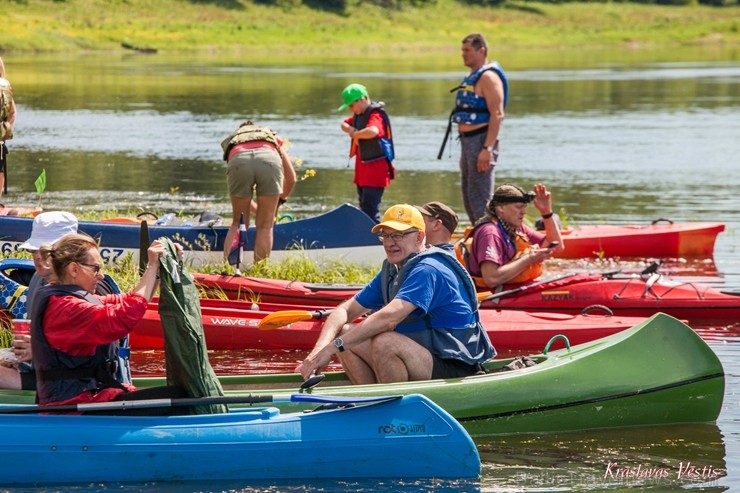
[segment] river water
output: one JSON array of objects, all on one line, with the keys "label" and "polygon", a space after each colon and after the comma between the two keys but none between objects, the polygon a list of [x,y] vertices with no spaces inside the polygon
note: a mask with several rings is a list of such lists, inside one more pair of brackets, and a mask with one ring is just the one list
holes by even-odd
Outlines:
[{"label": "river water", "polygon": [[[245,60],[212,56],[132,55],[4,56],[19,108],[15,139],[9,143],[9,193],[1,201],[7,205],[76,210],[132,208],[190,213],[206,210],[229,214],[223,164],[218,143],[246,117],[274,128],[292,143],[291,154],[303,161],[298,175],[311,168],[317,175],[299,182],[284,212],[300,216],[330,209],[342,202],[355,202],[346,136],[339,130],[341,90],[348,82],[365,82],[373,98],[384,101],[393,122],[399,176],[386,191],[383,204],[440,200],[462,212],[457,166],[458,144],[453,141],[440,161],[436,159],[452,100],[449,90],[457,84],[464,71],[456,52],[446,57],[390,60]],[[665,263],[667,273],[704,277],[723,288],[740,289],[740,254],[736,235],[740,222],[740,117],[740,52],[719,48],[656,52],[502,52],[498,58],[509,73],[512,93],[504,125],[497,183],[512,182],[527,187],[542,181],[552,189],[555,205],[571,225],[609,222],[644,224],[663,216],[675,221],[725,222],[713,259],[673,259]],[[157,491],[620,491],[625,489],[725,491],[740,488],[740,330],[737,323],[702,333],[723,362],[727,378],[724,408],[716,424],[661,427],[554,435],[509,437],[477,441],[484,462],[481,483],[219,485],[210,483],[196,486],[137,485],[136,490]],[[212,355],[218,372],[289,370],[304,355],[278,352]],[[626,479],[609,476],[610,462],[641,468],[664,467],[669,473],[660,479]],[[139,372],[157,372],[161,365],[156,356],[140,359]],[[607,261],[557,264],[551,268],[602,268]],[[32,184],[43,168],[47,172],[47,188],[40,198]],[[75,491],[135,490],[121,485],[92,485]],[[647,260],[622,261],[624,268],[640,268]],[[703,468],[699,475],[682,474],[688,464]]]}]

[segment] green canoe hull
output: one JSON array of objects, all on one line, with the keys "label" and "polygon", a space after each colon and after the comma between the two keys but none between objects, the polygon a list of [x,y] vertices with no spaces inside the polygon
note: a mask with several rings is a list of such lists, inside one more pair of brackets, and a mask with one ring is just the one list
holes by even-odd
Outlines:
[{"label": "green canoe hull", "polygon": [[[664,314],[656,314],[639,325],[603,339],[530,357],[539,363],[535,366],[514,370],[501,371],[501,367],[512,360],[498,360],[488,364],[489,374],[454,379],[354,386],[349,385],[343,372],[329,373],[324,381],[310,391],[314,394],[345,396],[374,396],[418,393],[425,395],[461,422],[471,435],[480,436],[519,433],[558,432],[602,428],[716,421],[721,409],[724,393],[724,373],[720,361],[711,349],[691,328],[674,318]],[[220,377],[226,393],[235,395],[252,393],[286,395],[295,391],[303,380],[296,374]],[[139,379],[136,386],[161,385],[165,379]],[[0,392],[0,400],[24,398],[23,393]],[[297,405],[276,403],[283,411],[295,410]],[[564,346],[563,341],[555,341],[552,346]]]}]

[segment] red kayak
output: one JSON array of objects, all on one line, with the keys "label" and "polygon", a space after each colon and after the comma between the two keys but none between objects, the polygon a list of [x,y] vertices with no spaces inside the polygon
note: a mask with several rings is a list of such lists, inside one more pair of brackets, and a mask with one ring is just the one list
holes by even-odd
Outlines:
[{"label": "red kayak", "polygon": [[321,306],[332,307],[353,296],[364,286],[356,284],[305,283],[298,281],[292,281],[251,277],[193,273],[194,282],[205,291],[207,297],[220,297],[224,294],[228,299],[235,300],[255,301],[259,303],[271,303],[307,306]]},{"label": "red kayak", "polygon": [[[304,306],[264,304],[257,307],[248,302],[223,300],[201,299],[201,309],[206,343],[209,349],[280,349],[309,350],[313,348],[323,324],[322,318],[326,316],[326,311],[311,320],[293,322],[288,325],[270,330],[259,330],[258,323],[269,314],[283,310],[311,310]],[[533,313],[521,311],[501,310],[481,310],[481,319],[495,347],[500,351],[535,349],[541,351],[554,335],[565,335],[572,346],[610,335],[643,322],[644,318],[611,316],[607,311],[594,307],[583,314]],[[163,345],[163,334],[156,302],[151,302],[144,318],[133,330],[130,341],[133,349],[161,349]]]},{"label": "red kayak", "polygon": [[555,255],[557,257],[574,259],[600,257],[636,257],[671,258],[694,257],[712,257],[717,235],[725,229],[724,223],[674,223],[662,218],[649,225],[640,226],[632,225],[596,225],[566,228],[561,232],[566,246],[565,250]]},{"label": "red kayak", "polygon": [[[740,293],[725,293],[703,283],[669,280],[659,274],[626,276],[617,274],[610,276],[599,274],[567,274],[548,281],[540,281],[527,286],[506,286],[503,293],[496,294],[497,300],[483,302],[480,308],[501,308],[530,311],[550,311],[575,314],[592,305],[604,305],[620,316],[647,317],[659,311],[695,323],[709,320],[713,322],[740,320]],[[312,284],[303,282],[246,277],[194,274],[195,282],[209,290],[224,293],[229,299],[255,300],[260,303],[276,303],[303,306],[335,306],[340,302],[353,296],[362,286],[355,285]]]},{"label": "red kayak", "polygon": [[577,313],[585,307],[596,304],[605,306],[620,316],[631,316],[646,317],[658,312],[663,312],[680,319],[685,319],[694,324],[706,322],[717,323],[723,321],[734,322],[740,319],[740,292],[725,292],[715,289],[708,284],[668,279],[656,273],[648,275],[609,278],[599,274],[573,274],[561,276],[548,282],[537,282],[527,286],[519,286],[506,291],[507,295],[497,295],[497,299],[488,301],[482,300],[481,308],[493,308],[523,310],[549,310],[565,313]]}]

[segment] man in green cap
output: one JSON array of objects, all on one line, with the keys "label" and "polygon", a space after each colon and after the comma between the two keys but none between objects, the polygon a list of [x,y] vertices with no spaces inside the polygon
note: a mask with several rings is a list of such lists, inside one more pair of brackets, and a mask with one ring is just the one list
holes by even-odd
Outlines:
[{"label": "man in green cap", "polygon": [[395,176],[395,169],[392,163],[394,153],[390,121],[383,107],[383,102],[371,102],[366,86],[354,82],[346,87],[342,94],[344,103],[337,110],[349,109],[353,114],[342,122],[341,128],[351,139],[350,158],[355,156],[355,172],[353,181],[357,188],[360,209],[376,222],[380,221],[379,209],[384,190]]}]

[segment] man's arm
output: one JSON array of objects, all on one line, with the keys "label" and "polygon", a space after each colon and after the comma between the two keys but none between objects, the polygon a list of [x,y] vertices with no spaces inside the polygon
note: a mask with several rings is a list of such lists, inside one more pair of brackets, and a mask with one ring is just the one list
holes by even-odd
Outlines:
[{"label": "man's arm", "polygon": [[311,374],[320,372],[329,362],[333,353],[327,353],[326,348],[333,347],[333,340],[338,337],[342,329],[346,324],[370,311],[361,305],[353,298],[345,301],[335,308],[324,323],[320,334],[312,350],[306,358],[295,370],[301,373],[304,378],[308,378]]},{"label": "man's arm", "polygon": [[493,70],[488,70],[482,74],[476,85],[476,89],[480,90],[480,96],[484,97],[490,116],[484,147],[479,154],[477,165],[478,171],[482,173],[487,171],[490,167],[492,157],[490,152],[484,148],[496,145],[504,117],[504,89],[503,82],[497,74]]},{"label": "man's arm", "polygon": [[299,367],[303,378],[307,378],[312,374],[320,371],[329,364],[332,358],[338,351],[332,342],[341,334],[345,348],[350,348],[355,345],[362,343],[383,332],[391,331],[412,312],[418,307],[406,301],[395,298],[384,307],[357,324],[349,324],[347,331],[341,332],[344,325],[368,311],[352,298],[341,305],[330,315],[326,322],[313,351]]},{"label": "man's arm", "polygon": [[365,341],[381,333],[391,331],[417,308],[417,306],[407,301],[395,298],[386,305],[356,325],[358,330],[352,330],[347,332],[343,337],[346,348]]}]

